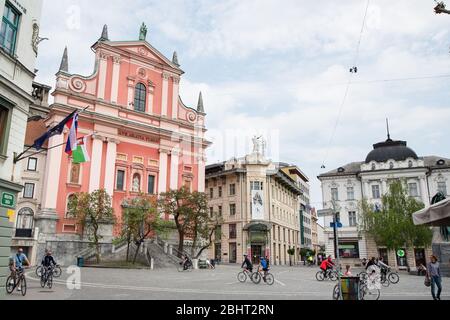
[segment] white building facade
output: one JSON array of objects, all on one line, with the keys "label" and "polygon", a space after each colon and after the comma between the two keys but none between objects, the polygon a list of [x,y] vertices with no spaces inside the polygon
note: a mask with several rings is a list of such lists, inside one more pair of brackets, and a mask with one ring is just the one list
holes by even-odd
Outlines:
[{"label": "white building facade", "polygon": [[16,209],[18,193],[22,191],[20,166],[14,163],[15,154],[20,154],[23,150],[26,129],[30,106],[33,102],[32,93],[33,89],[32,84],[35,77],[35,63],[38,52],[39,36],[39,25],[43,0],[0,0],[1,27],[0,32],[0,199],[0,296],[4,291],[5,276],[7,272],[6,268],[9,261],[11,228],[16,214]]},{"label": "white building facade", "polygon": [[[351,163],[330,172],[323,174],[318,177],[322,184],[323,204],[325,209],[333,209],[333,200],[339,213],[342,226],[339,230],[339,242],[340,256],[346,261],[342,264],[351,264],[356,265],[360,264],[360,259],[383,256],[388,263],[401,269],[409,266],[413,271],[416,266],[427,261],[432,248],[397,248],[406,252],[406,256],[400,257],[396,253],[377,246],[374,242],[358,232],[358,226],[360,219],[360,204],[363,199],[375,207],[382,205],[382,196],[388,192],[389,183],[394,180],[403,180],[407,184],[409,195],[428,206],[435,195],[440,191],[447,196],[449,194],[450,160],[442,157],[430,156],[420,157],[402,141],[392,141],[389,136],[387,141],[374,145],[374,150],[370,152],[365,161]],[[327,255],[334,255],[334,235],[331,227],[332,217],[325,217],[325,241]],[[438,242],[442,239],[434,239],[433,243]]]}]

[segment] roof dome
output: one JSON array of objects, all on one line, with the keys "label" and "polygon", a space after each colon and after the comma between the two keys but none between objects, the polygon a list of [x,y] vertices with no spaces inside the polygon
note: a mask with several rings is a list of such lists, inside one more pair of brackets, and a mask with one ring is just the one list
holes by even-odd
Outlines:
[{"label": "roof dome", "polygon": [[407,146],[407,142],[403,141],[395,141],[388,139],[387,141],[380,143],[374,145],[374,150],[368,154],[366,159],[366,163],[369,163],[373,161],[378,162],[387,162],[388,160],[403,161],[409,158],[418,159],[417,155],[412,149]]}]

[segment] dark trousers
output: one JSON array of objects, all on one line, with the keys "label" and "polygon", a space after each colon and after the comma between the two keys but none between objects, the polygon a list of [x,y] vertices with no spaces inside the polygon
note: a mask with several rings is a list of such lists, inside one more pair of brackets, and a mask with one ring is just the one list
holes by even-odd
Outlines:
[{"label": "dark trousers", "polygon": [[[440,297],[442,290],[442,281],[441,277],[437,276],[432,276],[431,279],[431,290],[433,298],[434,299],[440,299]],[[438,290],[436,296],[436,287],[437,285]]]}]

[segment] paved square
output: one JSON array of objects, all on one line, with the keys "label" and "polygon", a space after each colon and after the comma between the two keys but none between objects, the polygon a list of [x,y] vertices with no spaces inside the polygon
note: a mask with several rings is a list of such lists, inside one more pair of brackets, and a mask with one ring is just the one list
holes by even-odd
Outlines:
[{"label": "paved square", "polygon": [[[81,269],[81,280],[82,284],[80,290],[67,290],[66,280],[68,276],[65,269],[61,278],[56,280],[52,289],[42,289],[33,270],[27,272],[28,290],[26,297],[22,297],[17,291],[5,299],[11,300],[93,300],[97,299],[116,300],[217,300],[221,301],[238,300],[331,300],[333,289],[337,282],[325,281],[320,283],[314,278],[318,268],[295,267],[291,268],[274,266],[271,271],[276,280],[273,286],[263,284],[255,285],[249,280],[245,283],[239,283],[236,276],[240,270],[238,266],[221,265],[215,270],[200,270],[183,273],[179,273],[176,268],[151,271],[147,270],[128,270],[85,268]],[[380,300],[431,300],[430,289],[425,287],[423,283],[424,278],[400,273],[400,283],[386,288],[382,288]],[[450,282],[449,278],[443,278],[442,300],[450,300]]]}]

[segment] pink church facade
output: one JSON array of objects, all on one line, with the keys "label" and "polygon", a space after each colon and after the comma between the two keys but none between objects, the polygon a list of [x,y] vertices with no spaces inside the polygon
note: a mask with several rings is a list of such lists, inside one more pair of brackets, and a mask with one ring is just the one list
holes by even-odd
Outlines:
[{"label": "pink church facade", "polygon": [[89,136],[87,146],[91,161],[80,165],[74,165],[62,146],[50,149],[67,141],[68,133],[50,138],[45,171],[41,212],[35,219],[42,220],[41,231],[45,234],[65,235],[69,237],[78,233],[76,223],[67,213],[67,206],[70,195],[79,192],[92,192],[103,188],[112,196],[114,212],[120,223],[123,201],[143,193],[148,194],[158,194],[186,186],[195,191],[205,192],[205,151],[209,144],[205,138],[205,115],[201,95],[196,109],[186,107],[179,96],[180,80],[184,72],[180,68],[176,53],[171,61],[144,40],[117,42],[109,40],[106,25],[102,37],[92,48],[95,54],[95,70],[91,76],[83,76],[69,73],[67,48],[64,54],[57,77],[53,104],[46,124],[53,127],[75,109],[86,110],[79,115],[78,137]]}]

